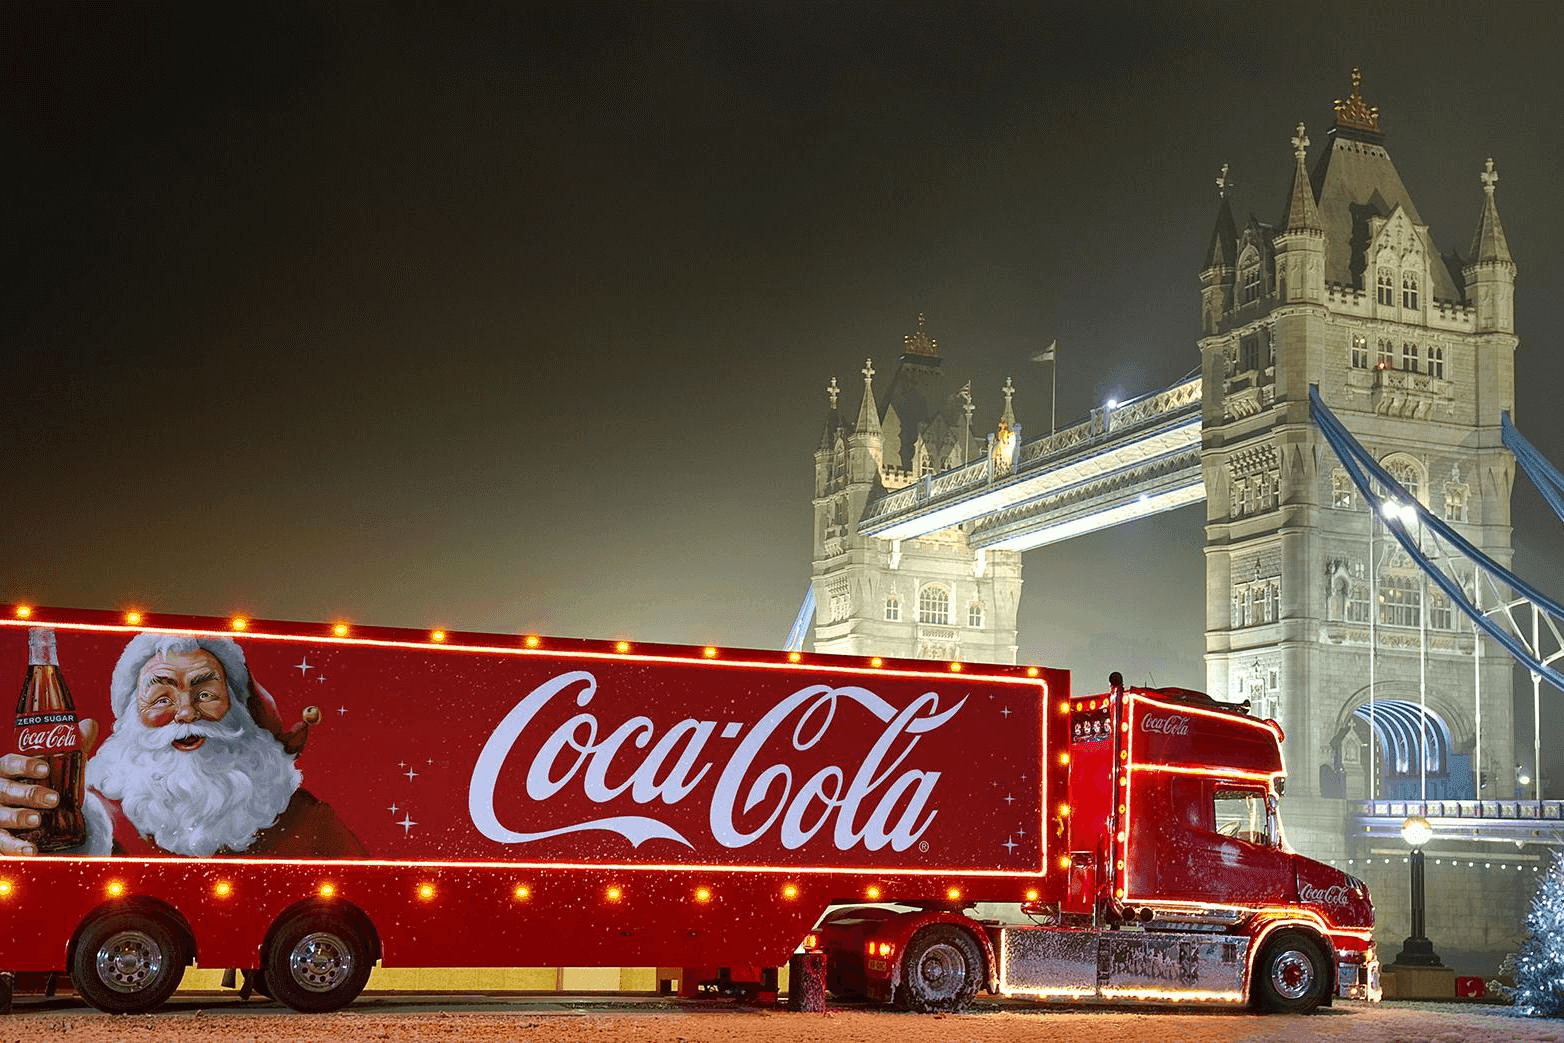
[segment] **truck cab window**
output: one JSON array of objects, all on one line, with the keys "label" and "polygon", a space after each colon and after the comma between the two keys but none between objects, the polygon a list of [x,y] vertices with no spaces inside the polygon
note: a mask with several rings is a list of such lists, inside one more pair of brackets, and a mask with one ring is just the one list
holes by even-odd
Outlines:
[{"label": "truck cab window", "polygon": [[1269,846],[1272,842],[1265,790],[1261,789],[1218,788],[1214,792],[1214,819],[1218,833],[1249,843]]}]

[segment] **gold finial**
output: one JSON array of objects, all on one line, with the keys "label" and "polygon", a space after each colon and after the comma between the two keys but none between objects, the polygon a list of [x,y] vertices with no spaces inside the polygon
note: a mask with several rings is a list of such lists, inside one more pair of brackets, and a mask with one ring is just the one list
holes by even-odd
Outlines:
[{"label": "gold finial", "polygon": [[1492,196],[1499,178],[1493,159],[1489,157],[1486,161],[1484,171],[1479,175],[1486,195]]},{"label": "gold finial", "polygon": [[1224,163],[1221,168],[1221,172],[1215,183],[1219,191],[1219,198],[1225,198],[1229,190],[1236,187],[1236,183],[1229,176],[1230,164]]},{"label": "gold finial", "polygon": [[1334,99],[1333,106],[1337,125],[1375,132],[1379,131],[1379,111],[1377,106],[1367,106],[1359,92],[1362,77],[1359,69],[1355,67],[1351,71],[1352,93],[1346,101]]},{"label": "gold finial", "polygon": [[1305,157],[1306,150],[1311,143],[1305,133],[1305,123],[1299,122],[1296,127],[1295,135],[1291,140],[1295,153],[1295,157],[1301,160]]},{"label": "gold finial", "polygon": [[926,319],[924,314],[918,313],[916,322],[917,326],[915,333],[905,336],[904,343],[907,354],[930,356],[938,356],[937,341],[927,335],[926,328]]}]

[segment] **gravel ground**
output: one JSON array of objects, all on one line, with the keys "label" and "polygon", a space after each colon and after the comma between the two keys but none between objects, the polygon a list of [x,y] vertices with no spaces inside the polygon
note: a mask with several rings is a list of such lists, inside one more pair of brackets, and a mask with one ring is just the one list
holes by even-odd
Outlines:
[{"label": "gravel ground", "polygon": [[409,1012],[355,1009],[331,1015],[308,1016],[286,1012],[272,1004],[216,1004],[142,1016],[112,1017],[80,1009],[18,1005],[16,1014],[0,1021],[0,1042],[68,1039],[73,1043],[196,1041],[200,1043],[299,1043],[377,1041],[443,1041],[529,1043],[809,1043],[813,1041],[929,1043],[1122,1043],[1129,1040],[1170,1040],[1221,1043],[1287,1043],[1291,1041],[1371,1043],[1564,1043],[1564,1021],[1516,1018],[1508,1008],[1474,1004],[1348,1004],[1303,1017],[1266,1016],[1226,1011],[1201,1012],[1154,1010],[1060,1010],[990,1006],[971,1014],[939,1016],[848,1010],[817,1014],[709,1007],[694,1010],[674,1005],[570,1005],[557,999],[531,1010],[529,1001],[501,1000],[509,1012],[420,1011],[417,1000],[404,1000]]}]

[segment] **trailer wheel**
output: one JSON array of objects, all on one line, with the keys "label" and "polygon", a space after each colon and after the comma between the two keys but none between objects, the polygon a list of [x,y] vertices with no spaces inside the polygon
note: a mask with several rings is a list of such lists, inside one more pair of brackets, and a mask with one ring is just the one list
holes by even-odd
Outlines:
[{"label": "trailer wheel", "polygon": [[1255,981],[1252,991],[1254,1002],[1264,1010],[1283,1013],[1306,1013],[1315,1009],[1323,1001],[1328,985],[1328,970],[1324,956],[1316,943],[1301,933],[1285,930],[1267,943],[1255,967]]},{"label": "trailer wheel", "polygon": [[77,941],[71,963],[71,980],[78,993],[97,1009],[114,1014],[144,1013],[163,1004],[182,980],[185,965],[184,950],[179,935],[164,919],[142,913],[118,912],[102,916],[89,923]]},{"label": "trailer wheel", "polygon": [[984,961],[981,951],[968,932],[950,924],[937,924],[918,930],[904,952],[901,965],[902,982],[898,990],[899,1005],[916,1012],[953,1012],[965,1009],[974,999],[984,976]]},{"label": "trailer wheel", "polygon": [[263,965],[264,984],[271,997],[297,1011],[315,1013],[334,1011],[352,1002],[364,988],[370,973],[372,960],[369,949],[356,929],[338,917],[322,913],[305,913],[282,923],[273,936]]}]

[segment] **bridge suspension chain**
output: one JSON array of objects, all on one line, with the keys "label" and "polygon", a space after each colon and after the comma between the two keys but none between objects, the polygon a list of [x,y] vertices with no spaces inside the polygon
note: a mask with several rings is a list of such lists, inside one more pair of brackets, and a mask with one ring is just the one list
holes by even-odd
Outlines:
[{"label": "bridge suspension chain", "polygon": [[[1310,386],[1311,416],[1369,507],[1377,512],[1402,550],[1458,610],[1531,672],[1533,679],[1546,679],[1555,689],[1564,690],[1564,607],[1485,554],[1417,500],[1360,444],[1321,399],[1317,386]],[[1515,431],[1506,414],[1504,441],[1533,478],[1536,460],[1547,470],[1538,472],[1555,487],[1543,493],[1558,512],[1564,509],[1564,479]],[[1510,431],[1533,459],[1529,463],[1511,442]],[[1377,611],[1376,599],[1371,599],[1370,611]]]}]

